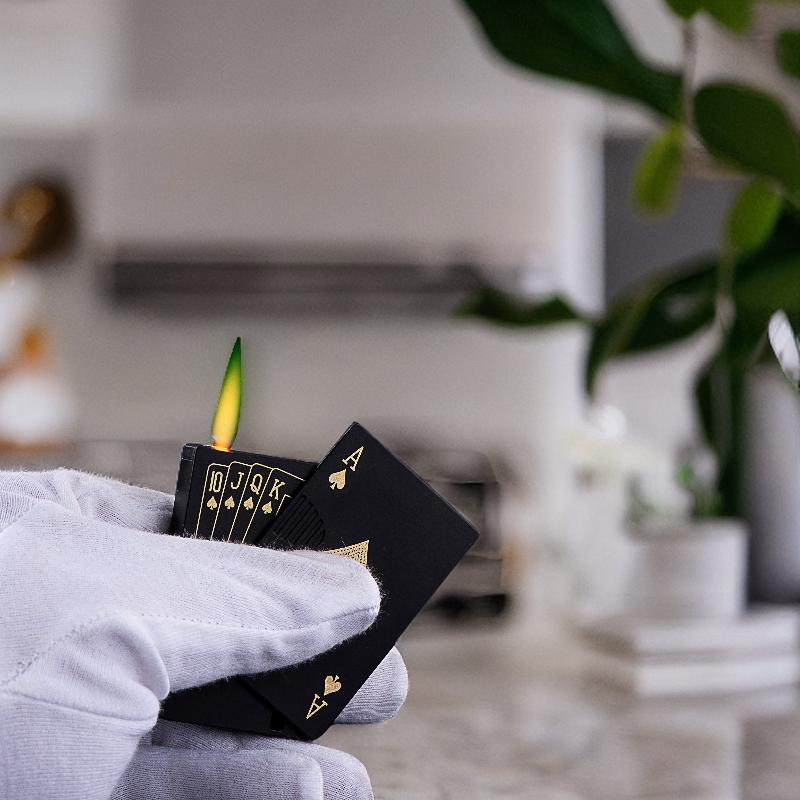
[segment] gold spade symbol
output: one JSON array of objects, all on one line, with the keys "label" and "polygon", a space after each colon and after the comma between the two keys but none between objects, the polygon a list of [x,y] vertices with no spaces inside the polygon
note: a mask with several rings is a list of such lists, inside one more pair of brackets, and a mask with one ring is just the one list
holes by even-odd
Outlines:
[{"label": "gold spade symbol", "polygon": [[249,511],[250,511],[254,508],[254,504],[252,498],[248,497],[244,502],[243,504],[245,508]]},{"label": "gold spade symbol", "polygon": [[224,504],[226,508],[230,510],[234,507],[235,503],[235,502],[232,497],[228,497]]},{"label": "gold spade symbol", "polygon": [[349,557],[366,567],[368,564],[368,557],[369,539],[355,544],[326,551],[330,553],[342,555]]},{"label": "gold spade symbol", "polygon": [[206,505],[209,509],[213,510],[217,508],[218,504],[215,498],[212,496],[208,501]]},{"label": "gold spade symbol", "polygon": [[338,674],[335,677],[330,675],[326,676],[324,684],[324,695],[332,694],[339,691],[342,687]]},{"label": "gold spade symbol", "polygon": [[306,717],[307,720],[311,718],[316,713],[321,710],[328,705],[327,701],[321,700],[320,696],[316,692],[308,710]]},{"label": "gold spade symbol", "polygon": [[261,509],[265,514],[271,514],[273,510],[272,507],[271,501],[269,501],[262,506]]},{"label": "gold spade symbol", "polygon": [[331,489],[336,490],[336,489],[341,490],[344,488],[346,479],[346,469],[330,474],[328,479]]}]

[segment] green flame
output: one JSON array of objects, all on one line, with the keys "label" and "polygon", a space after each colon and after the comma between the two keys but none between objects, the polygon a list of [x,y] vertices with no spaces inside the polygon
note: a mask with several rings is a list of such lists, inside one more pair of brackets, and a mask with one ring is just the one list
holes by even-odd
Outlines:
[{"label": "green flame", "polygon": [[226,450],[231,448],[236,436],[241,412],[243,377],[242,371],[241,338],[237,337],[230,356],[222,383],[219,398],[211,427],[212,444],[215,448]]}]

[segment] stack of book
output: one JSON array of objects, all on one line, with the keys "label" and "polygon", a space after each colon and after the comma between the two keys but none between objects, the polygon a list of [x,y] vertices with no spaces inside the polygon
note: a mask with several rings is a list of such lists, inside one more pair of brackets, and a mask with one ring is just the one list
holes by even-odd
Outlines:
[{"label": "stack of book", "polygon": [[794,609],[764,607],[751,609],[735,620],[638,620],[626,618],[608,618],[582,626],[586,672],[592,677],[644,696],[726,693],[769,688],[793,683],[800,679],[800,618]]}]

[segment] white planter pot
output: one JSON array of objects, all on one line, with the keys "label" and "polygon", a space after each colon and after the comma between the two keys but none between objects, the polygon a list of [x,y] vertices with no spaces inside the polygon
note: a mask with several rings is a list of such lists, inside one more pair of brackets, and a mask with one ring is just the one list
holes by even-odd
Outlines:
[{"label": "white planter pot", "polygon": [[669,527],[644,527],[634,535],[631,567],[625,599],[626,612],[632,616],[651,619],[728,619],[740,615],[744,609],[745,595],[747,534],[744,523],[735,519],[718,519],[672,523]]}]

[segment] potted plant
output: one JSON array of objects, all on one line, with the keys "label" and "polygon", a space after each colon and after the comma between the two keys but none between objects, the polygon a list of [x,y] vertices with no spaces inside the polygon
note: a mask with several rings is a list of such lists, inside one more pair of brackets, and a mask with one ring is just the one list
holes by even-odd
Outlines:
[{"label": "potted plant", "polygon": [[568,617],[580,624],[621,615],[628,619],[733,620],[744,611],[747,539],[745,526],[739,519],[719,517],[713,458],[707,451],[694,448],[677,456],[658,445],[631,435],[619,410],[597,405],[591,409],[586,422],[567,437],[565,455],[572,465],[580,500],[574,504],[566,535],[561,537],[566,582],[560,604]]},{"label": "potted plant", "polygon": [[741,519],[719,516],[720,499],[715,484],[715,464],[707,451],[695,448],[682,454],[681,463],[673,478],[690,499],[685,507],[665,513],[634,480],[631,484],[628,524],[631,541],[630,563],[625,587],[623,612],[628,616],[650,619],[735,619],[744,612],[746,587],[747,528]]},{"label": "potted plant", "polygon": [[[759,88],[728,80],[695,85],[696,17],[702,13],[735,34],[748,30],[756,0],[665,0],[684,28],[684,70],[666,70],[643,59],[604,0],[464,0],[483,35],[497,53],[523,69],[568,81],[633,101],[652,113],[661,126],[641,155],[633,187],[634,199],[645,212],[668,213],[683,170],[700,159],[705,167],[747,178],[729,211],[719,252],[712,258],[677,266],[635,287],[614,301],[602,316],[585,315],[561,295],[531,302],[487,286],[459,311],[463,314],[510,326],[534,327],[579,320],[590,328],[591,339],[585,365],[585,387],[592,396],[602,369],[611,360],[628,354],[649,352],[675,344],[703,330],[716,331],[716,350],[696,376],[695,399],[704,437],[718,464],[715,490],[719,500],[715,515],[732,518],[744,515],[743,474],[746,419],[744,389],[754,366],[764,361],[765,330],[772,314],[780,307],[800,317],[800,137],[780,97]],[[800,79],[800,29],[782,30],[775,40],[775,57],[787,75]]]}]

